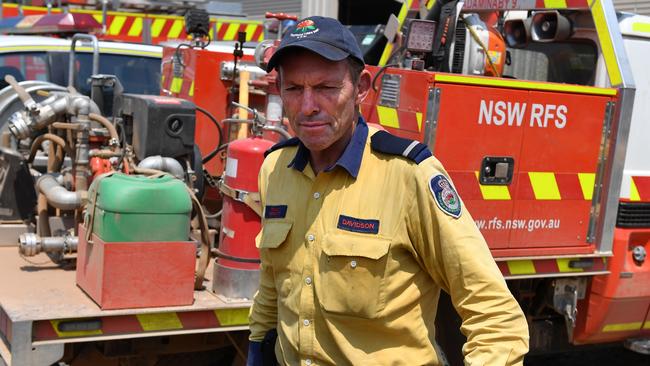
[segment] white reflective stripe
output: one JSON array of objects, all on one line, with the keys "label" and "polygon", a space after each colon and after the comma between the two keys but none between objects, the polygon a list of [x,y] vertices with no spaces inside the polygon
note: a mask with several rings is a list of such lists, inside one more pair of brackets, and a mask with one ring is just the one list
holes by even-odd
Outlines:
[{"label": "white reflective stripe", "polygon": [[402,154],[404,157],[408,157],[408,154],[420,143],[417,141],[413,141],[404,151]]}]

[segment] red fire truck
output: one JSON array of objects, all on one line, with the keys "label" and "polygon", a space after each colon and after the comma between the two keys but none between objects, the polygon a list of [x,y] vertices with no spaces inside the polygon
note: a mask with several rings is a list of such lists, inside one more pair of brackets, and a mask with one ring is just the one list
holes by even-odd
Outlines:
[{"label": "red fire truck", "polygon": [[[395,134],[426,143],[445,166],[484,236],[498,265],[530,321],[532,351],[541,352],[567,344],[588,344],[625,341],[628,349],[648,353],[650,294],[650,268],[645,256],[650,244],[649,197],[650,170],[646,140],[650,133],[646,118],[648,75],[643,61],[650,51],[650,18],[615,12],[610,2],[581,0],[556,2],[534,1],[477,1],[453,2],[455,17],[440,19],[432,15],[433,2],[405,1],[401,11],[384,26],[372,28],[378,33],[357,33],[370,72],[374,73],[373,91],[361,107],[366,119]],[[234,68],[231,55],[196,49],[179,51],[168,47],[162,57],[170,63],[162,70],[171,95],[191,100],[209,110],[218,120],[226,120],[239,111],[215,99],[246,97],[246,104],[265,113],[269,125],[283,125],[272,73],[268,75],[246,58]],[[211,175],[228,177],[228,156],[206,166]],[[271,40],[259,46],[254,61],[261,67],[273,48]],[[199,117],[203,147],[218,130]],[[450,41],[444,46],[436,45],[436,33],[444,32]],[[213,73],[220,64],[220,80],[201,77]],[[440,27],[441,21],[452,21],[451,31]],[[174,68],[174,60],[182,59],[183,69]],[[222,133],[232,133],[231,123],[226,123]],[[241,232],[247,227],[222,228]],[[238,169],[249,169],[240,159]],[[232,81],[239,87],[234,95]]]}]

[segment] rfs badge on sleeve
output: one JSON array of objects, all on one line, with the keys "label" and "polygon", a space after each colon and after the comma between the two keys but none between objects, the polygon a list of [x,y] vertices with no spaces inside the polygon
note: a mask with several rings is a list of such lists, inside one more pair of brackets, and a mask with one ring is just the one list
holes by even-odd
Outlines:
[{"label": "rfs badge on sleeve", "polygon": [[437,206],[446,214],[456,219],[460,217],[462,209],[461,208],[461,203],[458,195],[449,181],[443,174],[436,174],[430,179],[429,186]]}]

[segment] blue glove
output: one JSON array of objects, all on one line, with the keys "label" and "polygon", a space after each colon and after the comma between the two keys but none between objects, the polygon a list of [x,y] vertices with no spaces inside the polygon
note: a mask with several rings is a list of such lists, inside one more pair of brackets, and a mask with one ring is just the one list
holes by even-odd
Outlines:
[{"label": "blue glove", "polygon": [[263,359],[261,349],[262,351],[262,342],[258,342],[251,341],[249,344],[247,360],[246,366],[263,366]]}]

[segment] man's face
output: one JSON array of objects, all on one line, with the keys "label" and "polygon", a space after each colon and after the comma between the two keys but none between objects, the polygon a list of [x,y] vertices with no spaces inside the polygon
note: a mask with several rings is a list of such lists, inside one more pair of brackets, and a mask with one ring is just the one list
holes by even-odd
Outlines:
[{"label": "man's face", "polygon": [[355,109],[366,94],[359,92],[359,87],[353,84],[346,60],[334,62],[308,51],[303,51],[285,57],[282,61],[280,76],[280,93],[284,108],[284,112],[297,136],[312,153],[341,154],[351,137],[355,123]]}]

